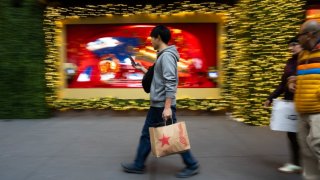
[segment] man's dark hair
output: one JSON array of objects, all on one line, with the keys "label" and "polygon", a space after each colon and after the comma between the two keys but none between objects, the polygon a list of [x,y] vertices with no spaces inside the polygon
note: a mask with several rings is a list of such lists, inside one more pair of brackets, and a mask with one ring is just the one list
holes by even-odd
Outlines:
[{"label": "man's dark hair", "polygon": [[154,38],[158,38],[160,35],[161,40],[166,44],[168,44],[169,40],[171,39],[171,35],[170,31],[166,26],[162,25],[157,25],[159,26],[154,27],[151,32],[150,35],[150,36]]}]

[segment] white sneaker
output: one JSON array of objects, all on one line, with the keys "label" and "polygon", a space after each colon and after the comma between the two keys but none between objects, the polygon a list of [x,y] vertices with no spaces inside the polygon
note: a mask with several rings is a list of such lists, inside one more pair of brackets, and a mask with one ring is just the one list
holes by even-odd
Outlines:
[{"label": "white sneaker", "polygon": [[290,163],[285,163],[287,164],[283,164],[285,165],[277,169],[281,172],[288,173],[300,173],[302,172],[302,168],[301,167]]}]

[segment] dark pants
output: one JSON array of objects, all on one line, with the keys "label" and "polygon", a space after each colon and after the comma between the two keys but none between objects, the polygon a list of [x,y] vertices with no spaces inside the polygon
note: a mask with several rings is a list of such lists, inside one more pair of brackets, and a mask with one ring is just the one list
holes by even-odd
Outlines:
[{"label": "dark pants", "polygon": [[293,132],[288,132],[287,135],[289,139],[290,145],[291,155],[291,159],[292,163],[298,166],[300,166],[300,154],[299,149],[300,149],[297,138],[297,133]]},{"label": "dark pants", "polygon": [[[140,139],[135,160],[134,162],[137,167],[140,168],[144,168],[145,166],[145,162],[151,150],[150,138],[149,131],[149,127],[153,127],[158,126],[164,123],[164,120],[162,119],[162,115],[164,108],[152,107],[150,107],[150,108],[147,115]],[[186,166],[191,168],[196,165],[197,165],[197,161],[195,159],[192,155],[190,151],[187,151],[180,154]],[[171,107],[172,111],[172,118],[174,124],[177,121],[176,118],[176,108],[177,107],[173,106]],[[171,123],[171,119],[166,122]]]}]

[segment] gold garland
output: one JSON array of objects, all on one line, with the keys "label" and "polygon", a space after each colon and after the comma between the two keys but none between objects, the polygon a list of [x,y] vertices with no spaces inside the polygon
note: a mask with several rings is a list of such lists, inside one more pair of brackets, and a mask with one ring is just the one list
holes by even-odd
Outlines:
[{"label": "gold garland", "polygon": [[46,66],[47,101],[50,107],[61,110],[74,109],[107,109],[122,110],[135,109],[140,110],[147,109],[149,105],[148,100],[127,100],[111,98],[83,99],[58,99],[59,89],[62,81],[59,72],[59,67],[61,62],[58,49],[61,45],[61,37],[56,36],[56,32],[60,32],[63,25],[60,21],[75,18],[83,18],[107,16],[129,16],[141,14],[149,14],[153,16],[168,16],[183,12],[190,13],[190,12],[203,14],[212,13],[219,15],[223,13],[223,17],[226,29],[226,34],[224,48],[221,53],[221,72],[223,73],[222,86],[222,99],[206,99],[202,100],[188,99],[178,100],[177,104],[178,108],[194,110],[207,110],[211,111],[222,110],[231,111],[234,118],[239,121],[254,125],[265,125],[269,123],[270,112],[263,107],[262,104],[270,93],[278,84],[286,59],[290,56],[287,52],[287,40],[295,34],[303,17],[305,0],[284,0],[271,2],[267,0],[241,0],[233,7],[222,4],[217,4],[213,2],[208,2],[195,4],[190,1],[184,1],[177,3],[153,6],[151,5],[140,5],[130,6],[123,4],[89,5],[85,7],[59,8],[48,7],[45,14],[44,27],[45,37],[47,49]]},{"label": "gold garland", "polygon": [[[47,47],[46,70],[46,76],[48,92],[47,93],[47,102],[52,108],[60,110],[75,109],[104,109],[125,110],[132,109],[143,110],[149,107],[149,100],[127,100],[112,98],[79,99],[58,99],[59,89],[62,81],[58,71],[61,61],[59,58],[59,48],[62,42],[61,37],[57,36],[56,34],[61,32],[63,27],[63,20],[78,18],[85,18],[107,16],[117,15],[126,17],[127,16],[142,14],[150,14],[150,16],[161,16],[166,15],[168,16],[177,14],[194,12],[202,14],[205,13],[225,13],[230,7],[227,5],[217,5],[216,3],[212,2],[197,4],[190,3],[190,1],[186,1],[179,3],[169,4],[166,6],[161,5],[157,6],[147,5],[137,5],[133,7],[128,6],[123,4],[91,5],[84,7],[58,8],[48,7],[46,11],[44,23],[44,29]],[[218,100],[212,99],[205,100],[189,99],[178,100],[177,107],[192,110],[207,110],[214,111],[223,109],[227,106],[223,99]]]}]

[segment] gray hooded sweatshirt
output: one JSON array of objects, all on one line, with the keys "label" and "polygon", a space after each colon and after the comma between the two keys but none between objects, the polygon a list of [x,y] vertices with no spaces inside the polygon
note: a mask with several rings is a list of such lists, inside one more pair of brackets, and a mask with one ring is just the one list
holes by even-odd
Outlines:
[{"label": "gray hooded sweatshirt", "polygon": [[172,99],[172,104],[170,105],[175,105],[176,103],[176,94],[178,82],[178,78],[177,63],[179,60],[179,55],[177,50],[175,46],[171,45],[161,51],[157,53],[157,59],[155,63],[153,80],[152,80],[150,92],[150,96],[151,106],[154,107],[164,107],[165,103],[165,99],[168,97]]}]

